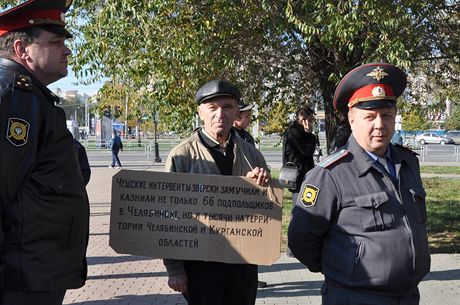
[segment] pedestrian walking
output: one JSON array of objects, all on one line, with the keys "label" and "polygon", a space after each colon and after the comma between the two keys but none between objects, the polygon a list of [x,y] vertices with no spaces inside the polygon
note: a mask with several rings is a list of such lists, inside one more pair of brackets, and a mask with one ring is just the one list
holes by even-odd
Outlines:
[{"label": "pedestrian walking", "polygon": [[72,134],[67,130],[65,112],[55,105],[60,101],[46,86],[66,76],[68,59],[71,52],[64,42],[73,36],[65,29],[64,15],[72,1],[56,0],[29,0],[0,14],[0,137],[0,248],[0,305],[61,305],[67,289],[75,289],[84,285],[87,273],[86,252],[89,222],[89,205],[84,183],[75,154]]},{"label": "pedestrian walking", "polygon": [[112,154],[112,162],[109,168],[121,168],[122,166],[120,160],[118,156],[120,150],[123,151],[123,144],[121,139],[116,130],[112,130],[112,138],[109,145],[110,145],[111,150]]}]

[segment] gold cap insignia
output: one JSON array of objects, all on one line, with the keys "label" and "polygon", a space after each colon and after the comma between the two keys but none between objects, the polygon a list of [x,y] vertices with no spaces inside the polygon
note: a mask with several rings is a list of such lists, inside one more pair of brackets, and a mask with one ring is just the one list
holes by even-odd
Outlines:
[{"label": "gold cap insignia", "polygon": [[319,188],[315,186],[308,184],[304,186],[304,188],[301,201],[303,206],[309,208],[307,207],[312,207],[316,204],[318,195],[319,193]]},{"label": "gold cap insignia", "polygon": [[30,127],[30,124],[26,121],[22,119],[18,118],[9,118],[8,121],[8,126],[7,133],[6,137],[9,142],[15,146],[22,146],[26,144],[28,140],[28,136]]},{"label": "gold cap insignia", "polygon": [[381,67],[376,67],[371,73],[365,74],[368,76],[372,77],[378,81],[379,81],[385,77],[389,75],[389,74],[384,71]]}]

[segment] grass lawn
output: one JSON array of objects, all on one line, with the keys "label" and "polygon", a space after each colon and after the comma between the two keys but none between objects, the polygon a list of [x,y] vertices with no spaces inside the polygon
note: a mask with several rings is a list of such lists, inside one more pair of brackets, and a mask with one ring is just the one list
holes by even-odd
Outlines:
[{"label": "grass lawn", "polygon": [[453,174],[460,175],[460,164],[459,162],[459,166],[421,166],[421,171],[422,173],[441,174]]},{"label": "grass lawn", "polygon": [[427,193],[426,204],[427,202],[428,224],[429,244],[432,253],[460,253],[460,179],[436,178],[423,178],[424,187]]},{"label": "grass lawn", "polygon": [[[452,178],[422,178],[427,195],[426,201],[427,205],[428,220],[427,229],[428,227],[429,244],[431,253],[460,253],[460,179]],[[284,195],[282,225],[282,251],[285,251],[287,246],[287,230],[289,223],[292,204],[292,195],[288,190],[284,190]],[[276,180],[278,177],[278,171],[271,172]]]}]

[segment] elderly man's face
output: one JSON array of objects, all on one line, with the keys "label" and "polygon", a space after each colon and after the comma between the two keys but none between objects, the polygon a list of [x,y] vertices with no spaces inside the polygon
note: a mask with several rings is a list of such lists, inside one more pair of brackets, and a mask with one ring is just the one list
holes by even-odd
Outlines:
[{"label": "elderly man's face", "polygon": [[349,111],[349,120],[353,135],[359,145],[366,150],[377,155],[381,156],[385,153],[393,135],[395,128],[396,107],[383,107],[385,108],[368,109],[370,110],[365,109],[353,108]]},{"label": "elderly man's face", "polygon": [[239,112],[237,101],[230,97],[223,96],[221,97],[217,97],[211,100],[201,104],[198,108],[198,112],[201,120],[204,122],[204,128],[206,132],[216,140],[225,139],[227,138],[235,120],[238,116]]}]

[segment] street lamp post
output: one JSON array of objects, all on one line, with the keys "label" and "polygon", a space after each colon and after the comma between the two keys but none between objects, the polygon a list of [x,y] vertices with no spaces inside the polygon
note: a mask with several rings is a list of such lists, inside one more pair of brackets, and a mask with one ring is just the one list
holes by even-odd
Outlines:
[{"label": "street lamp post", "polygon": [[158,118],[158,114],[156,110],[154,110],[153,119],[154,117],[154,142],[155,158],[155,162],[160,162],[162,161],[159,155],[159,145],[157,139],[157,128]]},{"label": "street lamp post", "polygon": [[[154,133],[154,146],[155,158],[155,162],[160,162],[162,161],[159,155],[159,147],[157,139],[157,131],[158,117],[158,113],[155,107],[153,109]],[[149,83],[146,87],[147,92],[152,93],[154,90],[154,82],[153,78],[151,78]]]}]

